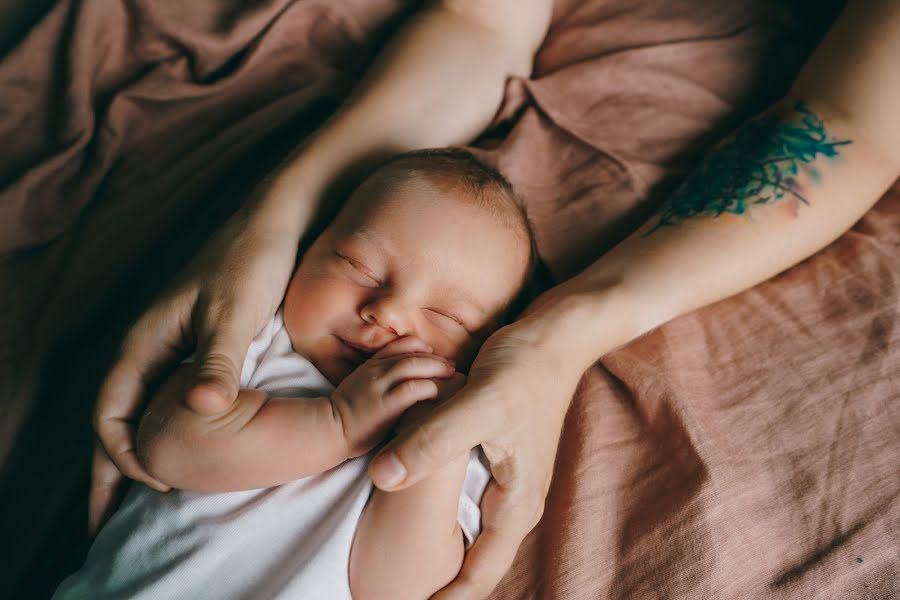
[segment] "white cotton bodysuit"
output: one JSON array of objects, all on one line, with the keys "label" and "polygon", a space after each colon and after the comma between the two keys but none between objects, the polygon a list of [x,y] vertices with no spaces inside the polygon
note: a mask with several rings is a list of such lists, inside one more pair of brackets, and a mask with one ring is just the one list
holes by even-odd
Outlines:
[{"label": "white cotton bodysuit", "polygon": [[[324,600],[351,599],[348,572],[351,543],[373,485],[365,472],[371,454],[351,459],[328,471],[271,488],[225,493],[201,493],[176,490],[163,494],[135,481],[116,513],[107,521],[90,549],[84,566],[61,584],[53,599],[91,599],[194,600],[200,598],[261,600],[266,598]],[[308,360],[293,351],[280,311],[251,344],[242,370],[241,387],[263,390],[278,397],[312,398],[330,394],[334,388]],[[457,516],[469,546],[480,532],[480,499],[490,477],[483,454],[475,448],[471,453]]]}]

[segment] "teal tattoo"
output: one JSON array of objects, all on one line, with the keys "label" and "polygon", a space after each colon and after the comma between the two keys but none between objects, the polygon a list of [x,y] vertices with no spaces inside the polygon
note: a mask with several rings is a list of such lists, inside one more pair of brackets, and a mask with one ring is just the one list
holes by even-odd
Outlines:
[{"label": "teal tattoo", "polygon": [[699,217],[718,217],[724,213],[743,215],[752,205],[773,204],[787,198],[809,205],[796,178],[801,169],[808,174],[813,184],[820,181],[820,172],[811,164],[820,156],[832,159],[839,156],[839,148],[853,141],[830,139],[823,122],[805,103],[798,101],[792,109],[800,116],[789,121],[780,115],[769,114],[745,125],[701,163],[697,169],[661,207],[657,224],[647,232],[646,236],[665,226],[675,226],[688,219]]}]

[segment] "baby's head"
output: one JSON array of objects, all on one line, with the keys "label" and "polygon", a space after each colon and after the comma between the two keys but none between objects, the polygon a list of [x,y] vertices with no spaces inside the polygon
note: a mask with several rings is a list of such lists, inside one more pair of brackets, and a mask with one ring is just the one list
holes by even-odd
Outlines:
[{"label": "baby's head", "polygon": [[437,149],[401,154],[381,166],[358,187],[336,218],[305,253],[289,285],[284,306],[285,323],[296,351],[310,359],[327,378],[336,384],[379,349],[400,336],[414,335],[429,344],[437,355],[452,359],[463,368],[471,361],[484,339],[501,324],[505,311],[522,290],[529,277],[534,262],[530,229],[525,215],[509,183],[496,171],[460,149]]}]

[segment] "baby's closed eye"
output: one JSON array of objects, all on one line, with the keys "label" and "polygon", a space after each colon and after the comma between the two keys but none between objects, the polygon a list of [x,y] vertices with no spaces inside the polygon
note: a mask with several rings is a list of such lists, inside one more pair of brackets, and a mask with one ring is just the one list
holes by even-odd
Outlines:
[{"label": "baby's closed eye", "polygon": [[335,250],[335,256],[340,260],[343,267],[357,283],[370,287],[378,287],[384,284],[370,269],[360,262]]},{"label": "baby's closed eye", "polygon": [[431,320],[436,322],[440,325],[449,325],[459,327],[468,330],[468,329],[461,319],[450,312],[445,310],[433,308],[425,308],[425,310]]}]

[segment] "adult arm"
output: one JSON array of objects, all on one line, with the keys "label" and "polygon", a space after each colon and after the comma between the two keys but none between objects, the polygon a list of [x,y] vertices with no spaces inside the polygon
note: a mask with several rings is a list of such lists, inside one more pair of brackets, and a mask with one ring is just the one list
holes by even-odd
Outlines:
[{"label": "adult arm", "polygon": [[269,179],[258,195],[226,225],[164,295],[132,327],[100,390],[93,422],[99,439],[95,447],[89,508],[89,529],[93,534],[109,514],[123,474],[164,491],[169,488],[148,475],[134,453],[134,422],[139,414],[148,387],[189,349],[196,346],[197,362],[188,399],[191,406],[203,414],[224,411],[237,396],[240,368],[250,342],[281,302],[301,236],[321,207],[325,193],[338,177],[390,152],[467,142],[490,122],[502,99],[505,79],[529,74],[534,52],[544,35],[550,16],[551,0],[522,3],[512,0],[485,3],[478,0],[446,0],[432,3],[411,18],[384,49],[349,101]]},{"label": "adult arm", "polygon": [[[507,570],[523,537],[539,520],[550,481],[560,427],[581,373],[602,355],[670,319],[753,286],[813,254],[843,233],[875,202],[900,173],[900,116],[894,108],[900,104],[900,6],[892,0],[859,0],[850,4],[805,66],[786,98],[723,143],[648,223],[576,277],[540,296],[520,320],[500,330],[486,342],[474,363],[465,388],[414,430],[390,443],[370,465],[370,474],[381,489],[400,489],[415,483],[464,449],[480,443],[491,462],[494,479],[482,501],[482,535],[467,554],[460,575],[437,598],[472,598],[486,596]],[[787,146],[798,167],[796,174],[782,170],[788,163],[772,163]],[[807,131],[800,146],[784,143],[793,127]],[[768,179],[787,189],[753,187]],[[775,165],[759,170],[760,161]],[[818,140],[812,149],[801,146]]]},{"label": "adult arm", "polygon": [[892,76],[900,67],[900,5],[889,0],[861,0],[850,5],[802,71],[786,97],[722,142],[648,223],[559,290],[584,299],[585,316],[602,319],[593,333],[610,329],[605,307],[613,301],[622,322],[616,339],[603,341],[601,336],[573,336],[584,358],[598,356],[670,319],[742,291],[773,276],[817,252],[848,230],[880,197],[900,174],[900,112],[900,80]]}]

